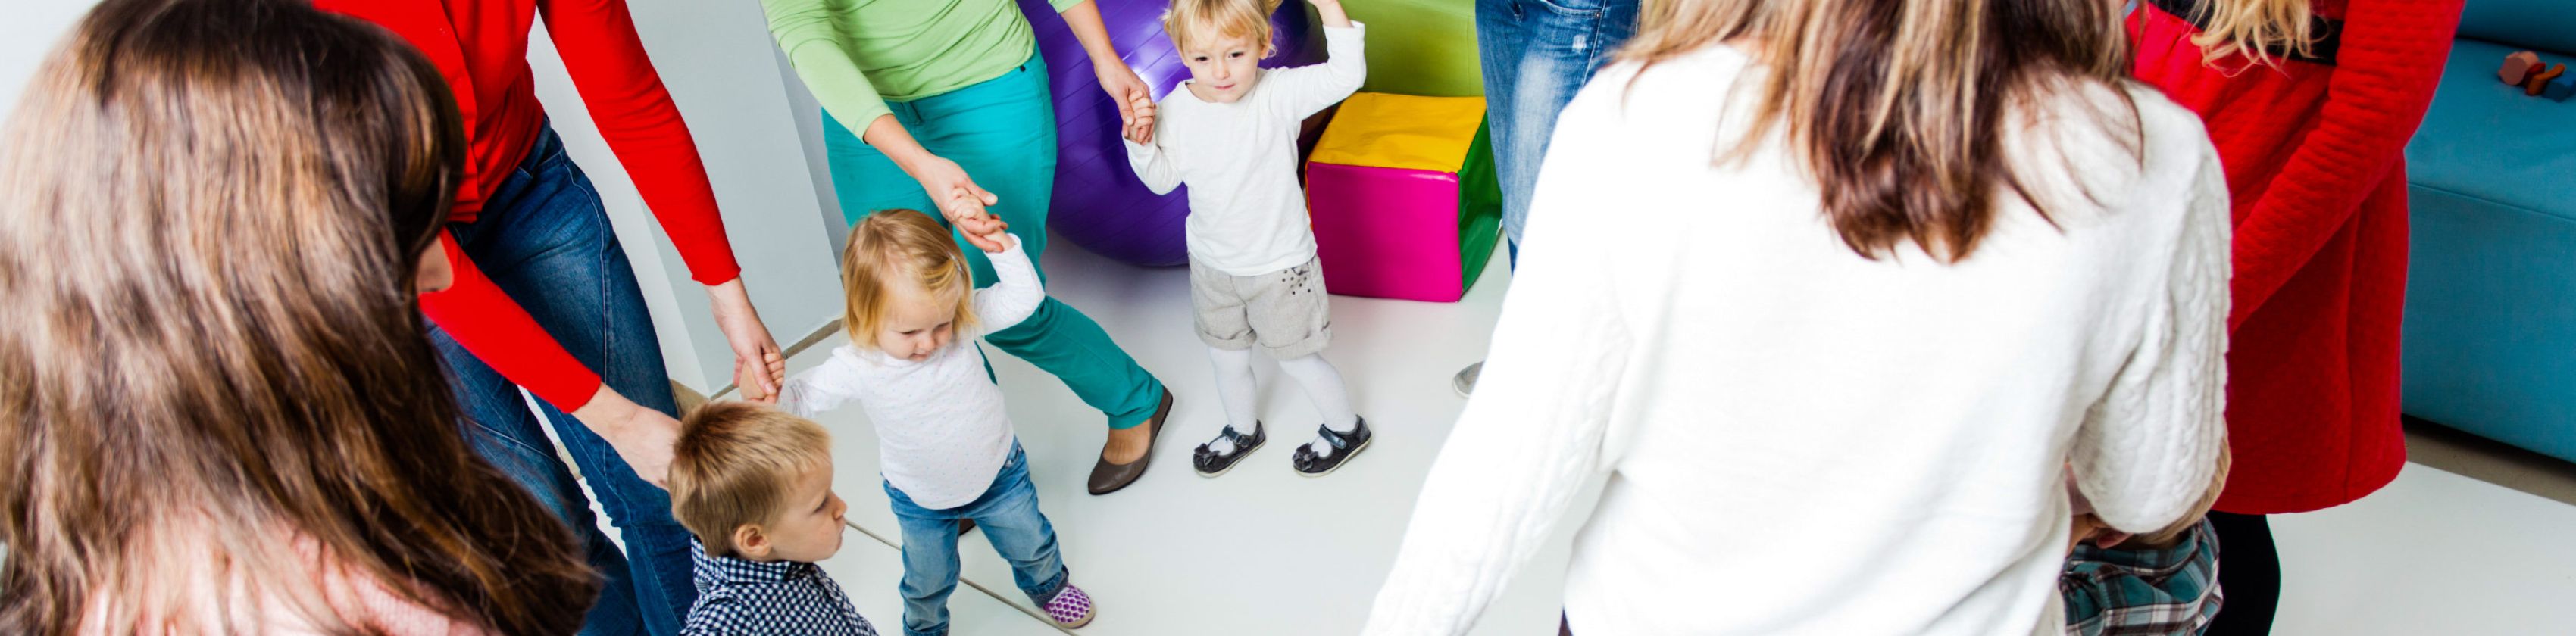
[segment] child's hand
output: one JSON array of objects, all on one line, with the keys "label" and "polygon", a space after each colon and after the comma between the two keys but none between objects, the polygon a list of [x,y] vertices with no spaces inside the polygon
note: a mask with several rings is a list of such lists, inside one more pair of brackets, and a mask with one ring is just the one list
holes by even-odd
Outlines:
[{"label": "child's hand", "polygon": [[970,242],[989,253],[1001,253],[1007,249],[1011,240],[1004,229],[997,229],[989,233],[970,236]]},{"label": "child's hand", "polygon": [[1316,8],[1324,26],[1336,28],[1348,28],[1352,25],[1338,0],[1308,0]]},{"label": "child's hand", "polygon": [[[766,393],[762,386],[759,369],[753,368],[737,369],[736,384],[738,397],[748,401],[775,405],[778,396]],[[783,366],[783,357],[774,352],[766,355],[764,366],[775,368]]]},{"label": "child's hand", "polygon": [[1129,141],[1142,145],[1152,143],[1155,126],[1157,108],[1150,98],[1140,95],[1131,102],[1129,109],[1134,115],[1132,123],[1125,128],[1123,136]]}]

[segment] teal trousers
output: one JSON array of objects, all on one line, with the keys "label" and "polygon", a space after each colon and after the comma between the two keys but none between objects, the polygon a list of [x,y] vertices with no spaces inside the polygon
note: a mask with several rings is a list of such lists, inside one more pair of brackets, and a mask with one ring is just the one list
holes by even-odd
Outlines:
[{"label": "teal trousers", "polygon": [[[929,151],[959,164],[972,179],[1000,199],[989,211],[1008,223],[1033,262],[1038,262],[1048,243],[1046,228],[1056,162],[1057,136],[1046,68],[1041,57],[1033,55],[1026,63],[999,77],[936,96],[888,104],[899,123]],[[1127,429],[1148,420],[1164,395],[1164,386],[1130,357],[1090,317],[1049,296],[1028,320],[985,337],[991,344],[1056,376],[1084,401],[1107,416],[1110,428]],[[939,216],[928,194],[907,174],[827,113],[823,118],[832,179],[844,217],[852,222],[881,209],[907,208]],[[996,279],[984,252],[957,236],[953,237],[968,257],[978,287],[989,286]]]}]

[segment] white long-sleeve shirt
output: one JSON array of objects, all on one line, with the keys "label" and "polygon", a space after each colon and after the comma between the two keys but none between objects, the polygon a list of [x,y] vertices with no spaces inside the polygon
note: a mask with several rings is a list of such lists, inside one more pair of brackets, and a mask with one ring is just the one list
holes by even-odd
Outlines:
[{"label": "white long-sleeve shirt", "polygon": [[1463,633],[1537,548],[1588,475],[1611,473],[1596,510],[1577,535],[1562,600],[1574,634],[1958,634],[2039,634],[2063,629],[2055,586],[2071,521],[2062,472],[2070,458],[2100,516],[2119,530],[2148,531],[2179,518],[2207,486],[2221,444],[2229,219],[2223,173],[2196,117],[2146,87],[2121,86],[2143,119],[2143,161],[2122,146],[2139,140],[2127,126],[2096,126],[2075,111],[2088,105],[2125,119],[2128,109],[2109,86],[2059,98],[2012,128],[2006,143],[2059,227],[2006,193],[1988,235],[1965,262],[1944,265],[1909,243],[1876,262],[1856,255],[1822,217],[1817,186],[1777,137],[1740,164],[1715,164],[1723,115],[1749,113],[1762,69],[1734,48],[1716,46],[1640,70],[1633,62],[1608,67],[1564,110],[1535,190],[1527,239],[1479,385],[1426,480],[1400,552],[1363,633],[1410,636]]},{"label": "white long-sleeve shirt", "polygon": [[971,341],[1026,320],[1044,300],[1044,292],[1018,237],[1012,236],[1005,251],[988,255],[997,279],[992,286],[972,292],[972,309],[979,321],[972,333],[961,329],[953,341],[920,362],[891,357],[878,349],[841,345],[824,364],[792,378],[780,389],[779,408],[808,418],[854,399],[860,402],[880,440],[880,472],[886,480],[924,508],[941,509],[969,504],[986,490],[1010,454],[1014,438],[1001,392],[987,374],[983,354]]},{"label": "white long-sleeve shirt", "polygon": [[1316,249],[1297,172],[1299,124],[1307,117],[1346,98],[1359,88],[1366,76],[1363,43],[1366,26],[1357,22],[1346,28],[1324,27],[1328,58],[1324,63],[1294,68],[1263,70],[1250,92],[1232,104],[1200,101],[1183,83],[1159,102],[1153,144],[1125,142],[1130,163],[1142,182],[1159,195],[1187,183],[1190,214],[1184,226],[1189,257],[1233,276],[1257,276],[1304,264],[1315,257]]}]

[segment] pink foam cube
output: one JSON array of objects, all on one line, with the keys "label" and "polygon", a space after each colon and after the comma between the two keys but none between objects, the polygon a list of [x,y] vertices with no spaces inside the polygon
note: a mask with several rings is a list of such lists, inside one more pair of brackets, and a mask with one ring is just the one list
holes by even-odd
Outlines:
[{"label": "pink foam cube", "polygon": [[1464,295],[1459,218],[1459,175],[1449,172],[1311,162],[1307,171],[1309,208],[1327,288],[1336,294],[1453,303]]}]

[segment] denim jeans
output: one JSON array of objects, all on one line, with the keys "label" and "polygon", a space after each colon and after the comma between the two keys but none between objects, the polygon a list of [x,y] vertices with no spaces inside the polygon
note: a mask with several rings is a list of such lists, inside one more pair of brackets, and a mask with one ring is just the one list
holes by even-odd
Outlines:
[{"label": "denim jeans", "polygon": [[1525,227],[1531,193],[1559,112],[1635,31],[1640,8],[1638,0],[1476,0],[1475,11],[1479,53],[1486,93],[1488,127],[1501,188],[1504,229],[1515,256]]},{"label": "denim jeans", "polygon": [[1065,587],[1070,577],[1059,556],[1057,540],[1050,523],[1041,513],[1034,487],[1028,476],[1025,454],[1015,440],[1012,453],[984,494],[960,507],[934,510],[920,507],[890,482],[884,485],[903,535],[904,574],[899,590],[906,601],[902,625],[907,636],[938,636],[947,633],[949,615],[946,601],[959,579],[958,533],[960,520],[973,519],[999,555],[1012,564],[1015,583],[1035,604],[1043,606]]},{"label": "denim jeans", "polygon": [[[1026,63],[1004,75],[939,95],[887,104],[900,124],[927,150],[958,163],[977,184],[995,194],[1000,203],[987,210],[1009,224],[1044,281],[1042,255],[1048,243],[1046,224],[1053,190],[1057,155],[1056,123],[1043,57],[1032,55]],[[1121,348],[1092,318],[1049,296],[1030,317],[1016,325],[987,335],[986,342],[1057,377],[1087,404],[1105,414],[1111,429],[1128,429],[1149,420],[1164,396],[1165,387]],[[903,208],[939,214],[920,184],[827,113],[822,120],[832,179],[844,218],[853,222],[880,209]],[[984,252],[956,236],[978,286],[988,286],[996,279]]]},{"label": "denim jeans", "polygon": [[[469,260],[522,307],[577,360],[600,375],[606,385],[640,405],[672,414],[676,409],[657,339],[634,275],[591,182],[565,154],[560,139],[550,129],[540,135],[521,164],[487,200],[476,221],[447,226]],[[536,495],[568,524],[607,583],[585,619],[582,634],[675,634],[694,599],[689,533],[672,518],[668,492],[640,478],[604,439],[555,406],[537,402],[627,544],[623,556],[598,527],[579,483],[565,466],[517,386],[472,355],[444,331],[431,330],[471,424],[468,437],[476,452]]]}]

